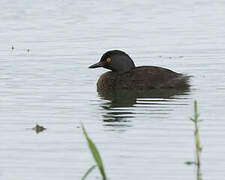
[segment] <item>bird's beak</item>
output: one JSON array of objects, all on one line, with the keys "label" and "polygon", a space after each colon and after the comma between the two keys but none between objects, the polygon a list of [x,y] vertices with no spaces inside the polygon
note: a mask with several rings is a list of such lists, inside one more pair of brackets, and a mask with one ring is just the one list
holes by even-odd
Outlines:
[{"label": "bird's beak", "polygon": [[94,68],[103,67],[104,63],[100,61],[99,62],[88,67],[90,68]]}]

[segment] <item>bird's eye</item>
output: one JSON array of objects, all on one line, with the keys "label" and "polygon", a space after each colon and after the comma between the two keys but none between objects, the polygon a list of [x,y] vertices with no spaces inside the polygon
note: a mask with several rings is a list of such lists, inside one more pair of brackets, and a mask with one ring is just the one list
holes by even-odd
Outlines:
[{"label": "bird's eye", "polygon": [[111,62],[111,58],[108,57],[106,60],[108,63]]}]

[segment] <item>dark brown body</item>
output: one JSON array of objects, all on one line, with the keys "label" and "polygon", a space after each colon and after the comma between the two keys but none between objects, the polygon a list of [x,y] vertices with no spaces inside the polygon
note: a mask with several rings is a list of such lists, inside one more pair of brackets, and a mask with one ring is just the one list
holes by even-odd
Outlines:
[{"label": "dark brown body", "polygon": [[171,70],[159,67],[151,66],[140,66],[142,67],[137,67],[125,73],[112,72],[112,71],[107,72],[101,75],[97,83],[97,87],[98,91],[123,89],[139,90],[144,89],[170,88],[177,89],[187,89],[189,86],[188,81],[190,76],[186,76],[182,74],[171,71]]}]

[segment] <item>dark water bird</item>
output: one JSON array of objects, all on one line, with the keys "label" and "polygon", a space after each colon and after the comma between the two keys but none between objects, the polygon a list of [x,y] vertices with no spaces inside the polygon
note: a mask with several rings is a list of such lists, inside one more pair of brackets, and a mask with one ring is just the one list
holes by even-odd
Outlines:
[{"label": "dark water bird", "polygon": [[104,53],[99,62],[90,66],[89,68],[95,68],[102,67],[111,70],[101,75],[97,83],[97,90],[99,91],[124,89],[133,90],[159,89],[185,89],[189,88],[189,76],[179,73],[170,70],[165,68],[153,66],[144,66],[136,67],[133,61],[128,54],[122,51],[118,50],[111,50]]}]

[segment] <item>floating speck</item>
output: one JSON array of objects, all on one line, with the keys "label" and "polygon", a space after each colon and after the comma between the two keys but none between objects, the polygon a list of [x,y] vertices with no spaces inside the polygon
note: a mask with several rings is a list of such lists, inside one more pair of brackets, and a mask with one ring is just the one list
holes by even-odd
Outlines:
[{"label": "floating speck", "polygon": [[40,124],[35,124],[37,125],[33,128],[32,129],[33,131],[34,129],[37,134],[47,129],[43,126],[38,125]]}]

